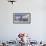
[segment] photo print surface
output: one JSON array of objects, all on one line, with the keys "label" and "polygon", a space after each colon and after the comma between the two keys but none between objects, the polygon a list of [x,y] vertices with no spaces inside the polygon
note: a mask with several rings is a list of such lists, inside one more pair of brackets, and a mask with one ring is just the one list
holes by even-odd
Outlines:
[{"label": "photo print surface", "polygon": [[30,24],[31,22],[31,13],[13,13],[13,24]]}]

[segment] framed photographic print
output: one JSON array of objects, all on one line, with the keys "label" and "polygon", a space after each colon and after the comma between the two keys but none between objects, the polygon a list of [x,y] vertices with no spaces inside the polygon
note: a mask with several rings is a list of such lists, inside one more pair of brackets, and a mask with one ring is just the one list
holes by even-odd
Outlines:
[{"label": "framed photographic print", "polygon": [[13,24],[30,24],[31,22],[31,13],[13,13]]}]

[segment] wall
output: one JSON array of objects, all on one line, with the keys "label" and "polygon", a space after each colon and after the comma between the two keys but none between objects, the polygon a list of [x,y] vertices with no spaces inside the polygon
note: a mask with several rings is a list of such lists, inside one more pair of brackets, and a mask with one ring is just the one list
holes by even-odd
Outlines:
[{"label": "wall", "polygon": [[[0,40],[8,40],[15,39],[17,36],[18,32],[26,32],[30,34],[31,34],[31,38],[37,40],[38,41],[42,40],[46,40],[45,34],[46,36],[46,30],[45,32],[46,28],[46,20],[45,22],[46,18],[46,15],[45,10],[46,12],[45,7],[45,2],[44,4],[45,0],[44,1],[42,0],[16,0],[16,1],[13,5],[9,2],[6,0],[0,0]],[[13,14],[11,14],[16,12],[30,12],[31,14],[31,24],[13,24]]]}]

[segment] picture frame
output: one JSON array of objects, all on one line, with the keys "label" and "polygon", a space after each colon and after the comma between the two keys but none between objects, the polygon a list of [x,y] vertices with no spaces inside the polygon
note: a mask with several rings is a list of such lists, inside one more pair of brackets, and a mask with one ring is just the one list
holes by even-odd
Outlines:
[{"label": "picture frame", "polygon": [[31,13],[13,13],[13,24],[30,24],[31,22]]}]

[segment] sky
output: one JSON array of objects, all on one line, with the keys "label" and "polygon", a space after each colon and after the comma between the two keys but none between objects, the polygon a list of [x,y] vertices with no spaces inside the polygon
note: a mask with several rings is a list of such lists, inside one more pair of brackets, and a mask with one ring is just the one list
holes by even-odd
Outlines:
[{"label": "sky", "polygon": [[[45,0],[16,0],[16,1],[13,5],[9,2],[7,1],[9,0],[0,0],[0,41],[5,40],[5,41],[8,40],[15,40],[16,38],[19,33],[19,32],[23,32],[27,33],[31,35],[31,37],[30,35],[31,39],[39,41],[43,40],[44,42],[46,39],[46,6],[45,2],[46,2]],[[13,24],[13,13],[28,13],[26,12],[31,13],[31,24]]]}]

